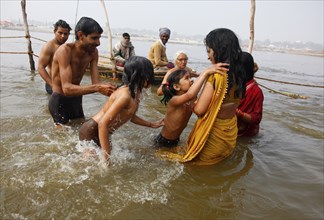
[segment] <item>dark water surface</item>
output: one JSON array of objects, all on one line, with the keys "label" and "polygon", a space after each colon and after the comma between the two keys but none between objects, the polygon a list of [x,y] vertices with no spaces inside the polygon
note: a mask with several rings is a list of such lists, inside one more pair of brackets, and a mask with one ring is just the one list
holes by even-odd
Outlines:
[{"label": "dark water surface", "polygon": [[[236,149],[231,157],[216,165],[202,167],[163,161],[155,157],[155,150],[151,146],[153,137],[159,133],[160,129],[151,129],[127,123],[112,136],[113,150],[110,167],[104,168],[100,165],[97,158],[85,158],[82,153],[85,143],[78,141],[78,129],[80,125],[76,124],[66,131],[57,131],[53,129],[53,123],[47,108],[49,96],[45,93],[44,84],[38,73],[30,73],[28,55],[1,54],[0,106],[1,110],[1,140],[0,144],[1,170],[0,215],[2,219],[152,219],[323,219],[323,140],[324,118],[323,89],[283,84],[261,80],[257,82],[273,89],[308,96],[308,99],[294,99],[263,89],[265,99],[263,117],[260,134],[253,139],[240,138]],[[260,68],[256,76],[285,81],[315,85],[323,85],[323,58],[297,55],[255,51],[253,55]],[[157,120],[164,116],[166,107],[160,103],[154,86],[142,99],[138,115],[149,120]],[[209,65],[204,46],[196,46],[168,44],[168,55],[171,59],[176,51],[182,49],[189,54],[189,65],[199,71]],[[84,95],[84,109],[86,117],[90,117],[98,111],[107,98],[99,94]],[[1,39],[1,51],[27,51],[26,39]],[[151,42],[133,41],[137,55],[146,56]],[[184,143],[196,119],[194,115],[181,137],[181,143]],[[23,36],[24,32],[1,30],[1,36]],[[31,33],[32,36],[47,40],[53,38],[52,34],[38,33]],[[43,42],[33,40],[33,51],[38,54]],[[107,51],[107,39],[103,39],[99,50],[103,53]],[[89,77],[85,76],[82,83],[89,83]]]}]

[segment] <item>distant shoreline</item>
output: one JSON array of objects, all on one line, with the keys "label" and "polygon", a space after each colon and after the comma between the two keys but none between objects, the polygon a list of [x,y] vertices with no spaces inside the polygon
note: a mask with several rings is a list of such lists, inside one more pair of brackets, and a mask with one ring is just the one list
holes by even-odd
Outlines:
[{"label": "distant shoreline", "polygon": [[[320,57],[324,57],[324,50],[315,50],[299,49],[295,49],[272,47],[260,45],[254,45],[253,49],[256,51],[262,51],[279,53],[283,53],[299,55],[312,56]],[[185,40],[177,40],[171,39],[170,38],[169,43],[174,44],[195,45],[204,45],[202,42]],[[44,33],[52,33],[52,29],[33,26],[29,26],[29,31]],[[153,42],[157,40],[157,38],[153,36],[145,37],[138,37],[133,36],[132,39],[140,41],[151,41]],[[10,26],[6,27],[0,27],[0,29],[11,30],[25,31],[23,26]],[[118,38],[121,36],[117,35],[112,35],[112,38]],[[249,47],[246,45],[242,45],[242,47]],[[106,36],[102,36],[106,38],[108,37]]]}]

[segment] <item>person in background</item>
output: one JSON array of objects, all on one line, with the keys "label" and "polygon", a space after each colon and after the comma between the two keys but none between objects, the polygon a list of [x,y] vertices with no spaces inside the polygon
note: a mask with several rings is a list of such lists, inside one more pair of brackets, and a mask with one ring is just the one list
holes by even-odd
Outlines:
[{"label": "person in background", "polygon": [[172,147],[177,145],[180,139],[180,136],[182,132],[187,125],[190,118],[192,114],[192,110],[194,106],[194,102],[196,101],[197,95],[206,79],[210,75],[216,73],[222,73],[221,71],[227,70],[221,62],[208,68],[201,73],[194,83],[192,81],[190,75],[188,71],[183,69],[178,69],[172,72],[168,77],[166,81],[162,86],[164,96],[161,102],[168,106],[166,114],[164,120],[164,125],[159,135],[155,139],[155,146],[160,147]]},{"label": "person in background", "polygon": [[97,145],[101,147],[105,161],[109,159],[112,149],[111,138],[110,136],[121,126],[130,120],[134,123],[143,126],[154,128],[162,126],[164,120],[160,120],[154,123],[149,122],[142,119],[136,115],[139,105],[141,95],[143,89],[148,88],[154,83],[154,74],[153,67],[150,61],[146,58],[138,56],[133,56],[126,61],[122,79],[124,85],[118,88],[110,97],[103,106],[100,111],[82,125],[79,131],[79,140],[93,140]]},{"label": "person in background", "polygon": [[169,28],[165,27],[159,29],[159,37],[161,38],[151,45],[148,56],[148,58],[151,62],[152,63],[154,68],[157,69],[172,69],[175,65],[171,62],[169,62],[167,57],[166,50],[166,45],[170,37],[171,32]]},{"label": "person in background", "polygon": [[63,20],[59,19],[54,25],[54,38],[46,43],[42,48],[40,54],[38,62],[38,71],[40,75],[45,82],[45,89],[48,94],[52,94],[52,89],[51,68],[52,64],[53,56],[58,47],[63,44],[68,40],[70,34],[71,28],[67,22]]},{"label": "person in background", "polygon": [[[82,103],[82,99],[83,95],[99,92],[104,95],[109,96],[116,88],[116,86],[110,83],[100,83],[98,71],[98,50],[97,48],[100,44],[100,38],[103,30],[97,22],[91,18],[86,17],[82,17],[78,22],[75,28],[75,42],[61,45],[56,51],[53,57],[52,68],[52,86],[53,92],[49,100],[49,110],[56,126],[59,128],[68,123],[72,119],[84,118]],[[80,84],[88,66],[90,70],[91,85],[80,85]]]},{"label": "person in background", "polygon": [[115,45],[113,49],[114,57],[116,60],[117,67],[118,66],[123,67],[126,61],[131,57],[135,55],[135,50],[130,40],[130,35],[127,33],[123,33],[122,35],[122,39],[116,44]]},{"label": "person in background", "polygon": [[225,28],[220,28],[210,31],[205,39],[205,43],[207,51],[208,57],[212,64],[225,63],[229,63],[229,71],[223,71],[223,74],[214,74],[209,76],[192,111],[198,116],[198,118],[188,138],[184,154],[179,153],[165,152],[160,153],[160,157],[181,162],[190,162],[197,165],[210,165],[218,163],[231,155],[236,146],[238,128],[237,123],[236,111],[241,99],[245,94],[245,89],[246,81],[244,69],[240,59],[242,52],[238,39],[234,32]]},{"label": "person in background", "polygon": [[157,90],[157,95],[159,96],[163,95],[162,86],[164,84],[165,84],[169,75],[176,70],[186,70],[190,75],[190,77],[198,77],[199,75],[196,71],[187,66],[188,58],[187,54],[183,51],[177,51],[174,58],[175,67],[169,70],[165,75],[162,81],[161,85]]},{"label": "person in background", "polygon": [[247,79],[246,88],[246,92],[245,97],[241,100],[239,105],[236,111],[237,118],[238,132],[238,136],[253,136],[259,133],[259,129],[262,118],[263,104],[264,98],[263,93],[261,89],[258,85],[254,78],[254,74],[258,69],[258,65],[254,61],[252,55],[247,52],[243,52],[242,57],[242,63],[246,73],[246,81]]}]

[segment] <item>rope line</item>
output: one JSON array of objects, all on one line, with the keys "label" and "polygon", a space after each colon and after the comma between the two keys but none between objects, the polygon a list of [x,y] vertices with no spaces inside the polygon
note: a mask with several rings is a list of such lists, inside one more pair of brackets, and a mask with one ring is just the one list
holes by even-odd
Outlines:
[{"label": "rope line", "polygon": [[6,37],[0,37],[1,38],[32,38],[43,42],[47,42],[47,41],[42,39],[30,36],[8,36]]},{"label": "rope line", "polygon": [[256,77],[256,76],[253,78],[262,79],[260,80],[265,80],[275,82],[286,84],[297,85],[302,86],[313,87],[320,88],[324,88],[324,86],[312,85],[306,84],[302,84],[298,83],[288,82],[276,80],[266,78],[260,77]]},{"label": "rope line", "polygon": [[31,35],[31,38],[44,42],[48,42],[45,40],[43,40],[39,38],[33,37]]},{"label": "rope line", "polygon": [[0,51],[0,54],[30,54],[36,57],[39,57],[39,55],[32,53],[34,52],[29,53],[31,52],[8,52]]},{"label": "rope line", "polygon": [[258,85],[264,88],[269,90],[270,91],[274,93],[276,93],[287,96],[293,98],[298,99],[296,98],[305,99],[309,98],[308,96],[304,96],[297,94],[296,94],[285,92],[278,91],[265,86],[259,83],[258,84]]},{"label": "rope line", "polygon": [[26,38],[26,36],[8,36],[6,37],[0,37],[1,38]]}]

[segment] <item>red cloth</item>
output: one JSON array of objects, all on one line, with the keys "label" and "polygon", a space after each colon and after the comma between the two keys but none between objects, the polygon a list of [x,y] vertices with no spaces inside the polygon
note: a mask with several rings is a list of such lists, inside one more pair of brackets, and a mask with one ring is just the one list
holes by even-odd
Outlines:
[{"label": "red cloth", "polygon": [[[246,85],[246,93],[245,98],[241,99],[238,109],[242,111],[243,113],[247,113],[251,115],[251,122],[247,125],[245,130],[238,131],[238,136],[252,136],[256,135],[259,131],[259,125],[261,121],[262,117],[263,105],[264,96],[262,91],[254,79],[251,79]],[[237,124],[240,129],[240,125],[244,124],[246,122],[243,122],[241,118],[238,118]]]}]

